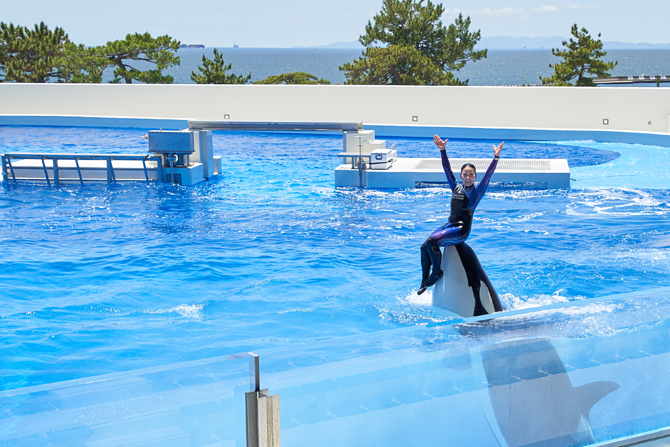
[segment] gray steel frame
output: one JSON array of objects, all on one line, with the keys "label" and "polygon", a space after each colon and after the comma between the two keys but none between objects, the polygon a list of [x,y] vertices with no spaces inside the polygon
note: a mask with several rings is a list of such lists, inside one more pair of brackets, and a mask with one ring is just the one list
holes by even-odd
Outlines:
[{"label": "gray steel frame", "polygon": [[237,131],[262,130],[270,130],[275,131],[279,130],[288,131],[302,131],[306,130],[313,131],[357,131],[363,128],[362,122],[260,122],[228,121],[189,121],[189,130],[233,130]]}]

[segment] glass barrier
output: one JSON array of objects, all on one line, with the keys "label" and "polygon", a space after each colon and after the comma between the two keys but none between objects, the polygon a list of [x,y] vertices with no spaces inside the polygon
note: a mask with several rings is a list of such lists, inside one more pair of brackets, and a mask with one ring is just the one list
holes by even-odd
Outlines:
[{"label": "glass barrier", "polygon": [[167,446],[246,445],[244,393],[254,389],[255,381],[252,357],[248,353],[107,375],[0,392],[0,446],[120,446],[124,445]]},{"label": "glass barrier", "polygon": [[670,289],[562,304],[538,311],[518,311],[504,317],[487,317],[381,333],[316,344],[301,350],[302,355],[276,350],[260,352],[262,385],[281,398],[282,443],[293,446],[405,446],[409,445],[518,446],[575,446],[607,441],[670,426],[670,383],[665,379],[670,369]]},{"label": "glass barrier", "polygon": [[[515,311],[506,314],[456,320],[260,351],[261,386],[281,398],[281,442],[291,446],[405,446],[409,445],[526,446],[583,446],[670,427],[670,384],[665,378],[670,369],[670,287],[643,292]],[[246,354],[0,392],[0,446],[84,445],[89,446],[173,446],[246,445],[244,393],[256,388],[253,359]]]}]

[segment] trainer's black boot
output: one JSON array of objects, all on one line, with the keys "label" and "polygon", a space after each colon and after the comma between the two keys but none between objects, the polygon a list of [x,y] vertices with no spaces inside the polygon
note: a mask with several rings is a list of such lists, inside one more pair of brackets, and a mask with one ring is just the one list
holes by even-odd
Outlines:
[{"label": "trainer's black boot", "polygon": [[443,275],[441,267],[441,262],[442,254],[439,245],[433,240],[430,239],[426,242],[428,255],[432,264],[432,273],[423,283],[426,287],[430,287],[434,285]]},{"label": "trainer's black boot", "polygon": [[430,269],[432,264],[430,258],[426,244],[425,242],[421,247],[421,256],[422,276],[422,280],[421,285],[417,293],[419,295],[425,292],[427,288],[424,284],[430,275]]}]

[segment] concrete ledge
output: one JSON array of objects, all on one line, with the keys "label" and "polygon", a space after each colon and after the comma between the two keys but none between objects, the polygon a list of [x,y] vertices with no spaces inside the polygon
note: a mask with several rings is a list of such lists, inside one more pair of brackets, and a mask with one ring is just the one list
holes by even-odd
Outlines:
[{"label": "concrete ledge", "polygon": [[[377,136],[387,138],[430,138],[436,134],[448,138],[511,141],[515,140],[528,141],[562,141],[569,140],[582,141],[591,140],[601,142],[636,144],[670,147],[670,134],[657,132],[642,132],[590,129],[592,130],[536,128],[505,128],[405,125],[364,123],[365,130],[374,130]],[[189,120],[157,118],[61,115],[0,115],[0,126],[35,126],[60,127],[124,128],[179,130],[189,128]],[[299,133],[312,133],[306,130]],[[322,130],[314,133],[323,134]],[[234,130],[247,130],[240,128]]]},{"label": "concrete ledge", "polygon": [[[45,116],[47,121],[33,121],[33,125],[73,125],[55,122],[54,116],[93,118],[92,124],[76,120],[76,125],[140,126],[144,128],[186,128],[186,120],[211,121],[362,122],[366,125],[391,126],[380,130],[379,135],[429,136],[435,128],[462,132],[454,137],[505,139],[587,139],[633,143],[670,145],[666,139],[658,136],[670,134],[670,89],[652,89],[628,87],[533,87],[453,86],[359,86],[337,85],[213,85],[59,84],[55,83],[39,84],[0,83],[0,116]],[[118,121],[107,124],[100,117],[121,118],[143,118],[151,121],[143,123],[134,120],[128,124]],[[26,123],[14,121],[5,124],[21,125]],[[165,119],[166,125],[152,119]]]}]

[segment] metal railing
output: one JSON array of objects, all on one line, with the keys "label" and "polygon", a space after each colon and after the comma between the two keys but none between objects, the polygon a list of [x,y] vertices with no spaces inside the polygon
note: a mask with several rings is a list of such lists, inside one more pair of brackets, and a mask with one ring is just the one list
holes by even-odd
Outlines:
[{"label": "metal railing", "polygon": [[[66,181],[77,181],[83,185],[85,181],[104,181],[104,178],[86,178],[82,175],[82,171],[88,173],[98,171],[106,171],[106,183],[115,183],[123,179],[117,179],[113,161],[141,161],[145,181],[150,182],[149,169],[158,171],[158,181],[162,176],[162,165],[160,156],[135,154],[70,154],[58,153],[48,154],[26,153],[7,153],[0,156],[4,181],[18,183],[18,181],[46,181],[50,186],[52,181],[56,186]],[[20,175],[20,171],[32,172],[41,168],[45,177],[33,177]],[[79,161],[105,161],[105,166],[81,166]],[[42,163],[17,165],[18,160],[38,160]],[[63,177],[62,173],[76,170],[77,176]],[[147,168],[147,161],[156,161],[156,167]],[[127,167],[121,168],[117,167],[116,171],[120,169],[135,171],[141,169]],[[66,166],[58,162],[74,161],[74,165]],[[141,180],[133,178],[128,180],[134,181]],[[53,172],[50,178],[49,171]]]}]

